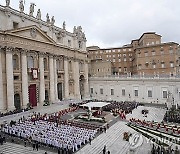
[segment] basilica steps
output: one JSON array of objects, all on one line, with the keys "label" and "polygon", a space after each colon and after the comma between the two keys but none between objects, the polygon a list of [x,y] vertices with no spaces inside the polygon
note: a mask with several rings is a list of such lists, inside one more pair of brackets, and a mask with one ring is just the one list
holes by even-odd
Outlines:
[{"label": "basilica steps", "polygon": [[[96,138],[91,142],[91,146],[90,144],[88,144],[77,152],[77,154],[102,154],[102,152],[104,145],[106,145],[106,149],[111,151],[111,153],[116,154],[120,154],[122,150],[123,154],[125,150],[126,151],[127,151],[129,147],[129,143],[128,142],[123,140],[123,134],[125,131],[129,131],[133,132],[135,131],[125,125],[125,123],[126,122],[120,121],[116,123],[105,132],[107,133],[103,133]],[[118,148],[113,149],[116,143],[118,144]],[[121,144],[121,146],[119,146],[119,141]],[[121,151],[118,150],[120,149]]]}]

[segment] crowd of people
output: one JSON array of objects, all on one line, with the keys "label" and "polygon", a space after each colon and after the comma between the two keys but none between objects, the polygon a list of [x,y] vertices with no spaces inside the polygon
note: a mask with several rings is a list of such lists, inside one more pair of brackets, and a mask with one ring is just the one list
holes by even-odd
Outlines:
[{"label": "crowd of people", "polygon": [[2,117],[10,115],[19,113],[27,111],[33,108],[29,107],[28,108],[20,109],[16,109],[12,111],[8,111],[4,113],[2,112],[0,112],[0,117]]},{"label": "crowd of people", "polygon": [[179,151],[177,146],[175,149],[175,150],[170,147],[172,146],[164,147],[166,146],[155,145],[153,144],[151,152],[151,154],[180,154],[180,149]]},{"label": "crowd of people", "polygon": [[164,116],[164,121],[169,122],[179,123],[180,125],[180,109],[177,111],[171,111],[171,110],[166,112],[166,114]]},{"label": "crowd of people", "polygon": [[49,115],[45,114],[41,115],[41,114],[35,112],[27,118],[23,117],[21,118],[17,121],[11,121],[9,125],[5,124],[2,129],[3,132],[13,137],[14,136],[18,137],[33,144],[33,149],[37,149],[38,151],[39,144],[43,144],[43,145],[57,148],[59,150],[61,149],[65,151],[68,151],[68,153],[72,153],[76,151],[83,145],[90,142],[95,136],[98,131],[99,127],[94,124],[85,123],[81,123],[76,121],[69,121],[60,119],[60,117],[67,113],[72,112],[73,112],[78,108],[76,107],[71,107]]},{"label": "crowd of people", "polygon": [[133,102],[127,101],[122,102],[124,101],[119,102],[113,101],[112,102],[104,107],[103,106],[103,110],[108,111],[110,111],[114,113],[119,113],[119,111],[122,111],[126,113],[126,114],[131,113],[132,113],[132,110],[136,108],[137,108],[137,107],[139,103],[138,103],[134,101]]},{"label": "crowd of people", "polygon": [[130,119],[130,124],[136,125],[138,126],[145,127],[149,129],[151,129],[162,132],[169,134],[180,135],[180,126],[173,125],[169,125],[165,123],[160,123],[151,121],[147,121],[133,118]]}]

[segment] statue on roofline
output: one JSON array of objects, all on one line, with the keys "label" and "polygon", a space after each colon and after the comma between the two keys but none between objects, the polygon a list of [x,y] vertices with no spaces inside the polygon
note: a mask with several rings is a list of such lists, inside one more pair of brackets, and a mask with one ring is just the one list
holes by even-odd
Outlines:
[{"label": "statue on roofline", "polygon": [[50,23],[50,21],[49,14],[47,12],[46,18],[46,22],[49,23]]},{"label": "statue on roofline", "polygon": [[24,7],[23,0],[20,0],[19,2],[19,6],[20,12],[23,12],[24,11]]},{"label": "statue on roofline", "polygon": [[52,16],[51,20],[51,24],[54,25],[55,21],[54,16]]},{"label": "statue on roofline", "polygon": [[66,28],[66,24],[64,20],[63,25],[63,30],[67,29]]},{"label": "statue on roofline", "polygon": [[30,10],[29,15],[32,16],[33,16],[34,10],[34,6],[37,6],[33,3],[31,3],[30,6]]},{"label": "statue on roofline", "polygon": [[10,4],[10,0],[6,0],[6,5],[8,8]]},{"label": "statue on roofline", "polygon": [[36,18],[39,20],[41,20],[41,13],[40,9],[38,9]]}]

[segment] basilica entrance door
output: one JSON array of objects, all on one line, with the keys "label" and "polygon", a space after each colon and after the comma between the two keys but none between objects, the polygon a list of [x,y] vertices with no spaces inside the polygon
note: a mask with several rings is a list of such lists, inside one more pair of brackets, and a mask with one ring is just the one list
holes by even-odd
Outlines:
[{"label": "basilica entrance door", "polygon": [[14,97],[14,105],[17,110],[21,109],[20,95],[19,94],[15,94]]},{"label": "basilica entrance door", "polygon": [[29,86],[29,101],[32,107],[37,106],[37,102],[36,93],[36,84],[33,84]]},{"label": "basilica entrance door", "polygon": [[58,83],[57,86],[58,98],[60,100],[62,100],[62,83]]}]

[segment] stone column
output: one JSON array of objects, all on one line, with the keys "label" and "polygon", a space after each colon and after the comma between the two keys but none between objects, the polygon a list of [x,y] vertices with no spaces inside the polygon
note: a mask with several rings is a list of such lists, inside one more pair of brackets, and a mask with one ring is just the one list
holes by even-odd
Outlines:
[{"label": "stone column", "polygon": [[69,79],[68,66],[68,61],[65,57],[64,62],[64,95],[65,99],[68,99],[69,97]]},{"label": "stone column", "polygon": [[88,98],[89,98],[89,88],[88,75],[88,63],[85,62],[84,66],[85,78],[84,88],[85,90],[85,97]]},{"label": "stone column", "polygon": [[44,73],[44,60],[43,62],[44,58],[43,54],[40,54],[39,57],[39,63],[40,77],[40,83],[39,92],[40,90],[39,95],[39,103],[42,105],[44,103],[45,97],[45,88]]},{"label": "stone column", "polygon": [[72,65],[73,71],[74,85],[74,89],[75,99],[80,99],[80,93],[79,78],[79,61],[74,61]]},{"label": "stone column", "polygon": [[[2,62],[1,55],[1,51],[0,52],[0,112],[2,109],[2,112],[5,108],[5,103],[3,95],[3,85],[2,72]],[[1,46],[0,49],[1,50]]]},{"label": "stone column", "polygon": [[54,80],[55,84],[54,82],[55,90],[54,88],[55,92],[55,100],[59,101],[58,100],[58,96],[57,89],[57,62],[55,58],[54,60]]},{"label": "stone column", "polygon": [[26,51],[22,51],[21,55],[22,65],[21,63],[22,69],[22,97],[23,107],[26,108],[28,103],[29,103],[28,90],[28,81],[27,66],[27,58]]},{"label": "stone column", "polygon": [[54,83],[55,85],[54,78],[54,63],[53,56],[49,56],[49,68],[50,82],[50,101],[53,102],[55,101],[55,88]]},{"label": "stone column", "polygon": [[6,48],[6,71],[7,87],[7,104],[8,108],[6,109],[10,110],[14,110],[15,109],[14,102],[14,86],[13,71],[13,67],[12,54],[12,50],[14,49],[10,48]]}]

